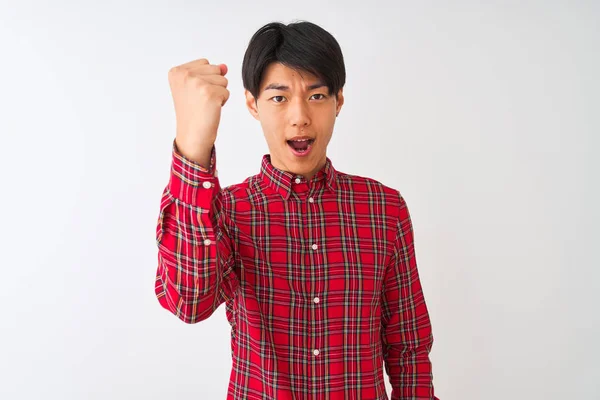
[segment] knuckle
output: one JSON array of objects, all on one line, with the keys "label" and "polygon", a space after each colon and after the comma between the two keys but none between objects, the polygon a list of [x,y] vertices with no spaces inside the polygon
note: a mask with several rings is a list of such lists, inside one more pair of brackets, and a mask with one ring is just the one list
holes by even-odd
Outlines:
[{"label": "knuckle", "polygon": [[180,68],[179,66],[175,66],[175,67],[170,68],[168,72],[168,76],[171,77],[175,77],[179,72]]},{"label": "knuckle", "polygon": [[185,80],[191,75],[189,70],[181,66],[177,66],[172,68],[169,70],[169,78],[172,79],[181,80]]}]

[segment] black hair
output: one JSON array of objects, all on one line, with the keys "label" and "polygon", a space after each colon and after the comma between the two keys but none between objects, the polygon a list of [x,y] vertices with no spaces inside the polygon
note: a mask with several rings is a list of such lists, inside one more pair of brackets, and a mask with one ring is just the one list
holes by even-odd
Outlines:
[{"label": "black hair", "polygon": [[260,28],[251,38],[244,56],[242,67],[242,78],[244,86],[257,100],[264,72],[271,63],[277,62],[295,70],[308,72],[318,77],[329,88],[329,95],[336,94],[344,86],[346,78],[345,66],[341,49],[336,39],[328,32],[316,24],[306,21],[299,21],[286,25],[279,22],[271,22]]}]

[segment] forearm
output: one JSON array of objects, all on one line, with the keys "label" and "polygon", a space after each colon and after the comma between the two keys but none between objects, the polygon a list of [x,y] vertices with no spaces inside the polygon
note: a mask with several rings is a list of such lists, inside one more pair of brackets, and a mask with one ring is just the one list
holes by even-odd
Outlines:
[{"label": "forearm", "polygon": [[230,243],[221,223],[222,219],[222,196],[218,179],[202,167],[183,157],[174,150],[172,169],[169,185],[164,189],[156,233],[156,240],[158,248],[158,264],[155,291],[161,305],[187,323],[195,323],[208,318],[223,301],[232,296],[237,282],[233,268],[233,257]]}]

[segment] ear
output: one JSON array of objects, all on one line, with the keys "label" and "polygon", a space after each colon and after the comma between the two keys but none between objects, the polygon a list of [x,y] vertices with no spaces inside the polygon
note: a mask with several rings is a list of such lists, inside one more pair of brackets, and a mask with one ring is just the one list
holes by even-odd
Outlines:
[{"label": "ear", "polygon": [[336,98],[336,117],[338,116],[342,107],[344,103],[343,88],[339,90],[337,95]]},{"label": "ear", "polygon": [[246,88],[244,92],[246,100],[246,105],[248,109],[251,114],[256,120],[260,120],[256,99],[254,97]]}]

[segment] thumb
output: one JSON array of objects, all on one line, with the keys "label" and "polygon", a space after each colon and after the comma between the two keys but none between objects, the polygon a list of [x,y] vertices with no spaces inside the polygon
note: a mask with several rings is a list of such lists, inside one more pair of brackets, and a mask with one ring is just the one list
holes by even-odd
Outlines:
[{"label": "thumb", "polygon": [[224,75],[228,72],[228,69],[226,65],[224,64],[219,64],[220,69],[221,71],[221,75],[225,76]]}]

